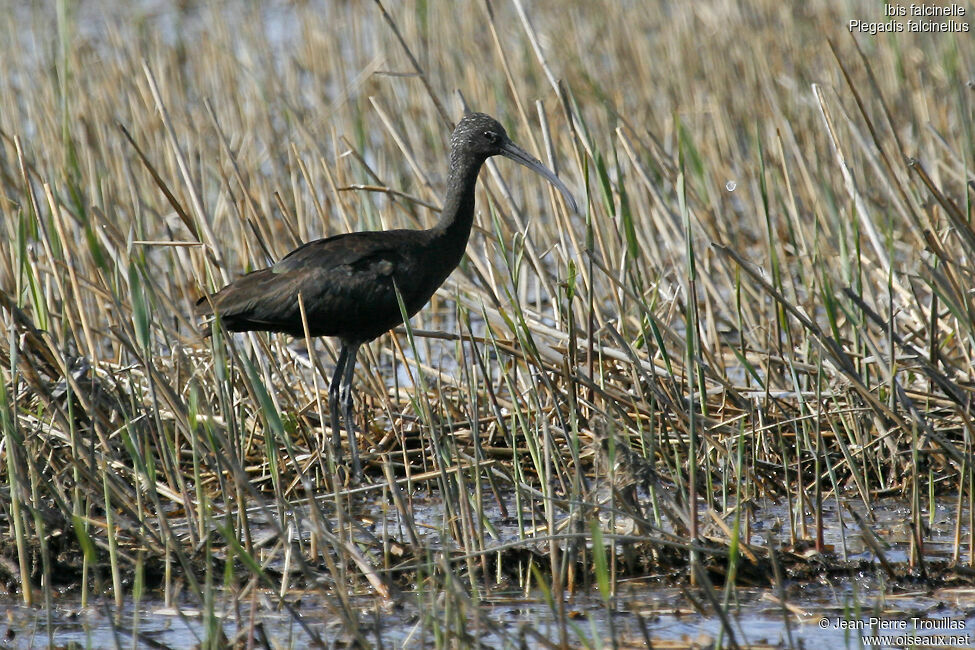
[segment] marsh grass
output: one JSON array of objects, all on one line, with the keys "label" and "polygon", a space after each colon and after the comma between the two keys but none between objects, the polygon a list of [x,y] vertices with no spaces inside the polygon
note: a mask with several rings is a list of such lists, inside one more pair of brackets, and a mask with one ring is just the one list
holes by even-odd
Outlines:
[{"label": "marsh grass", "polygon": [[[372,3],[301,3],[269,7],[137,6],[110,15],[94,3],[58,3],[56,12],[23,4],[0,19],[0,228],[0,413],[4,582],[24,603],[48,606],[65,589],[117,608],[158,593],[168,607],[194,606],[204,615],[206,645],[264,638],[261,620],[241,612],[267,605],[291,613],[306,642],[384,643],[377,601],[419,604],[411,641],[465,647],[486,633],[504,644],[602,645],[599,633],[573,619],[566,599],[591,592],[612,612],[618,581],[644,578],[686,584],[688,602],[722,618],[725,643],[745,643],[730,620],[737,583],[773,586],[790,625],[782,571],[844,571],[848,550],[824,544],[824,526],[873,539],[870,517],[853,519],[849,505],[899,495],[911,510],[910,563],[894,567],[875,552],[889,578],[961,579],[975,561],[971,413],[974,322],[972,297],[972,48],[969,36],[848,35],[844,21],[873,10],[836,3],[784,4],[601,7],[516,2],[381,9]],[[491,160],[480,176],[477,224],[465,259],[423,313],[360,352],[358,430],[370,484],[348,490],[329,451],[324,393],[336,353],[332,343],[260,334],[201,336],[191,303],[241,272],[263,267],[308,239],[353,230],[429,226],[437,217],[450,121],[467,106],[492,113],[574,189],[584,209],[576,215],[542,182]],[[510,589],[550,602],[558,632],[498,624],[486,607]],[[936,496],[958,499],[953,557],[927,558],[924,546]],[[753,528],[770,501],[787,503],[784,539],[760,541]],[[417,522],[412,502],[421,495],[438,495],[440,518]],[[324,604],[314,618],[301,611],[300,597],[312,594]],[[225,638],[224,620],[234,621],[238,639]],[[822,518],[832,500],[837,521]]]}]

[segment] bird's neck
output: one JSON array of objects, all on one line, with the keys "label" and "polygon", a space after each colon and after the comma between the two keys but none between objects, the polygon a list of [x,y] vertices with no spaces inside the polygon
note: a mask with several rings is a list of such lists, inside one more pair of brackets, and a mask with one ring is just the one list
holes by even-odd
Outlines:
[{"label": "bird's neck", "polygon": [[484,160],[456,157],[452,156],[443,208],[439,222],[433,227],[432,233],[438,244],[448,249],[459,249],[461,255],[466,247],[473,221],[475,200],[475,188],[478,174]]}]

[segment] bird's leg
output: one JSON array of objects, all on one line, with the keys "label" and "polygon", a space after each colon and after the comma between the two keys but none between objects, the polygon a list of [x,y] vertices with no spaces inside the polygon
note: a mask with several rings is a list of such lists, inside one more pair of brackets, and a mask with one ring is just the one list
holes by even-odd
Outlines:
[{"label": "bird's leg", "polygon": [[341,381],[344,375],[343,371],[348,362],[350,347],[343,341],[332,379],[329,386],[329,406],[330,424],[332,431],[332,443],[336,464],[341,464],[342,460],[341,435],[339,424],[339,402]]},{"label": "bird's leg", "polygon": [[352,384],[354,377],[354,371],[359,344],[350,344],[348,354],[341,385],[341,400],[352,460],[352,469],[354,477],[362,477],[362,472],[358,453],[356,437],[354,430],[353,407],[353,397]]}]

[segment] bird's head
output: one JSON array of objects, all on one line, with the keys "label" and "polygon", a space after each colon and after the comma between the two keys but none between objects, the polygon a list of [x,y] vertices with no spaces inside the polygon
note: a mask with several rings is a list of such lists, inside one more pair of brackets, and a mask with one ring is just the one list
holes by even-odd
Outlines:
[{"label": "bird's head", "polygon": [[483,113],[475,113],[466,114],[456,126],[451,137],[451,148],[454,152],[486,158],[496,155],[503,155],[505,144],[512,144],[503,126],[493,118]]},{"label": "bird's head", "polygon": [[456,126],[451,136],[451,166],[460,165],[465,160],[473,159],[478,165],[491,156],[500,155],[515,161],[543,176],[562,192],[572,210],[577,212],[577,207],[571,193],[558,177],[538,160],[511,141],[502,125],[488,114],[472,112],[465,115]]}]

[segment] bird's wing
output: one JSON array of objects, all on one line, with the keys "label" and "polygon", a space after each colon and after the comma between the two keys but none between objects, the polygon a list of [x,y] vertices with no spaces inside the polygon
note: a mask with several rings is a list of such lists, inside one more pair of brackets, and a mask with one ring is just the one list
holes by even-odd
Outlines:
[{"label": "bird's wing", "polygon": [[321,317],[358,311],[376,298],[373,294],[388,290],[388,283],[382,281],[394,273],[401,260],[402,237],[390,236],[388,232],[346,234],[310,242],[296,249],[271,267],[244,275],[214,295],[200,299],[198,311],[205,316],[211,312],[210,303],[214,304],[228,330],[264,329],[291,332],[300,331],[301,316],[297,295],[301,293],[307,314]]},{"label": "bird's wing", "polygon": [[277,275],[313,268],[319,271],[327,271],[343,267],[364,271],[372,263],[380,259],[394,259],[398,257],[397,238],[389,236],[397,231],[347,233],[309,242],[295,249],[270,268],[271,272]]}]

